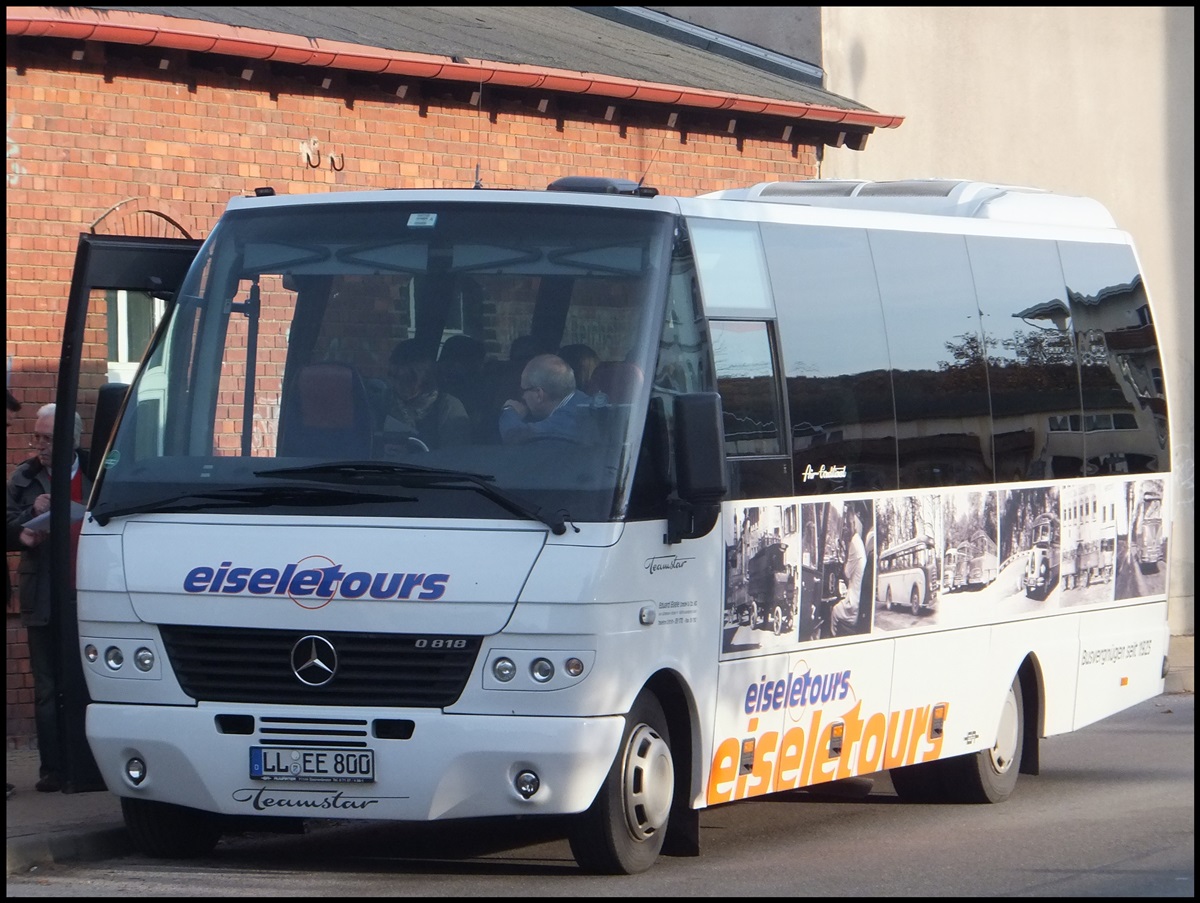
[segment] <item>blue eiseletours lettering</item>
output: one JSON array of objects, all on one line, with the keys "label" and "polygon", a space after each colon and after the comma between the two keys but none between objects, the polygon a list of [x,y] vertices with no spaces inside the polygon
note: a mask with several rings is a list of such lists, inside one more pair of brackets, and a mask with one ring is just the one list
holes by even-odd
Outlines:
[{"label": "blue eiseletours lettering", "polygon": [[427,601],[434,601],[441,598],[444,594],[446,589],[446,585],[450,578],[449,574],[430,574],[425,577],[422,585],[423,589],[417,598]]},{"label": "blue eiseletours lettering", "polygon": [[214,575],[214,569],[207,567],[197,567],[188,573],[184,580],[184,589],[186,592],[193,593],[205,592]]},{"label": "blue eiseletours lettering", "polygon": [[748,714],[817,705],[835,700],[844,700],[850,691],[850,670],[825,674],[814,674],[810,671],[799,673],[790,673],[784,678],[770,680],[763,674],[757,682],[748,684],[744,700],[744,710]]},{"label": "blue eiseletours lettering", "polygon": [[257,596],[274,595],[326,599],[342,598],[349,600],[365,599],[385,601],[435,601],[444,598],[451,575],[443,573],[403,572],[374,572],[347,570],[338,564],[322,567],[306,567],[311,558],[281,567],[254,567],[238,565],[231,561],[221,561],[218,566],[198,566],[187,572],[182,581],[183,591],[190,594],[252,595]]}]

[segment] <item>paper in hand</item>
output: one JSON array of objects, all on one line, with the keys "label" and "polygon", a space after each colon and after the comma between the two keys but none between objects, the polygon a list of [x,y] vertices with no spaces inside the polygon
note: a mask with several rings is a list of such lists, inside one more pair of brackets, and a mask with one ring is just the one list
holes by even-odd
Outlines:
[{"label": "paper in hand", "polygon": [[[51,513],[48,511],[40,515],[34,517],[22,524],[22,527],[41,532],[49,532]],[[85,508],[81,503],[72,501],[70,511],[70,521],[73,523],[81,521],[85,513]]]}]

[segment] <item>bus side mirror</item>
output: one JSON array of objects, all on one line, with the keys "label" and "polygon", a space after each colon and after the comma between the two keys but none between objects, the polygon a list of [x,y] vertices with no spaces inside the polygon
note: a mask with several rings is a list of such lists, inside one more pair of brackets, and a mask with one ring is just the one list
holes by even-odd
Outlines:
[{"label": "bus side mirror", "polygon": [[99,388],[94,415],[89,464],[89,477],[94,479],[102,464],[102,458],[105,453],[130,386],[123,383],[107,383]]},{"label": "bus side mirror", "polygon": [[693,393],[676,397],[674,404],[675,439],[674,444],[678,499],[671,503],[668,515],[668,531],[665,541],[670,544],[707,534],[715,524],[721,501],[728,492],[721,401],[718,393]]}]

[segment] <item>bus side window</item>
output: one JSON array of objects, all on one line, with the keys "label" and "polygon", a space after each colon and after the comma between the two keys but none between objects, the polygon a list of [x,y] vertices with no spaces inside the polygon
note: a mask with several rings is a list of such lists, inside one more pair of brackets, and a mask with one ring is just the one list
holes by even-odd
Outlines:
[{"label": "bus side window", "polygon": [[757,498],[792,494],[792,481],[783,441],[784,427],[770,328],[765,321],[725,321],[713,320],[710,325],[718,390],[722,399],[726,454],[730,464],[730,498]]},{"label": "bus side window", "polygon": [[1131,247],[1124,245],[1058,242],[1079,358],[1084,413],[1082,441],[1085,475],[1162,472],[1170,467],[1166,401],[1161,376],[1162,365],[1154,325],[1150,320],[1148,296]]},{"label": "bus side window", "polygon": [[796,495],[805,495],[852,490],[896,489],[897,485],[896,421],[883,314],[866,233],[863,229],[817,227],[764,223],[761,229],[777,307],[791,427],[790,442]]},{"label": "bus side window", "polygon": [[901,488],[985,483],[993,479],[991,406],[978,305],[965,243],[962,236],[871,229],[869,237],[884,312],[896,405],[899,482]]},{"label": "bus side window", "polygon": [[1072,319],[1057,248],[1050,242],[1020,238],[968,236],[967,245],[983,322],[993,419],[993,451],[998,481],[1044,480],[1054,476],[1079,475],[1084,459],[1078,369],[1073,338]]}]

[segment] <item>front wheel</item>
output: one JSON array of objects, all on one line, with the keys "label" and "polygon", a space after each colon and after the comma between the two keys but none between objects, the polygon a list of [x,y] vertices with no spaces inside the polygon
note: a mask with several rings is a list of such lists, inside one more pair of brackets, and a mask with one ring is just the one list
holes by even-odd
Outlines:
[{"label": "front wheel", "polygon": [[663,845],[674,795],[674,768],[666,719],[658,699],[645,690],[635,702],[627,717],[621,745],[614,762],[591,807],[577,818],[569,836],[570,847],[577,862],[585,871],[603,874],[634,874],[646,871],[655,861]]},{"label": "front wheel", "polygon": [[772,613],[771,621],[774,635],[779,637],[785,629],[785,618],[781,606],[776,605]]},{"label": "front wheel", "polygon": [[918,587],[914,585],[911,592],[910,599],[910,609],[913,616],[919,616],[920,612],[920,595]]},{"label": "front wheel", "polygon": [[146,855],[157,858],[194,858],[206,855],[212,851],[221,837],[220,817],[200,810],[156,801],[121,797],[121,806],[125,825],[136,847]]}]

